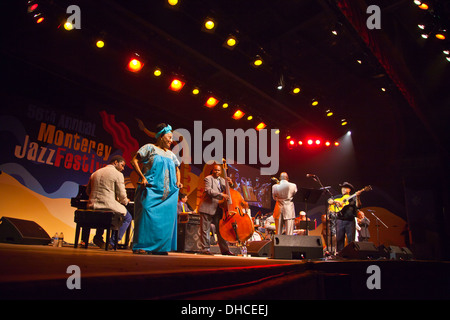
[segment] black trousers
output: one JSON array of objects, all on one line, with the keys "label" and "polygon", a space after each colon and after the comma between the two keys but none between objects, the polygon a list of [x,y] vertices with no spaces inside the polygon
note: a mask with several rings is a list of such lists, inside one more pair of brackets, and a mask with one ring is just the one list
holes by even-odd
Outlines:
[{"label": "black trousers", "polygon": [[222,218],[223,210],[219,207],[214,215],[205,214],[200,212],[200,238],[202,250],[210,250],[210,240],[211,224],[215,225],[216,232],[218,239],[218,243],[221,253],[228,252],[229,250],[228,244],[226,240],[224,240],[220,234],[219,225],[220,219]]}]

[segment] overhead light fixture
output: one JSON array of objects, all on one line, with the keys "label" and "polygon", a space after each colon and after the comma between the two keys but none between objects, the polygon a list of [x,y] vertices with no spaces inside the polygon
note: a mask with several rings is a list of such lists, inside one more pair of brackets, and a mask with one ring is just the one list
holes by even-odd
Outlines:
[{"label": "overhead light fixture", "polygon": [[214,107],[218,104],[219,100],[212,96],[210,96],[207,100],[204,105],[209,108],[213,108]]},{"label": "overhead light fixture", "polygon": [[103,48],[105,46],[105,42],[102,40],[97,40],[96,43],[96,47],[99,48]]},{"label": "overhead light fixture", "polygon": [[436,38],[440,40],[445,40],[446,38],[446,30],[444,29],[442,29],[438,31],[435,35]]},{"label": "overhead light fixture", "polygon": [[258,54],[253,61],[252,64],[254,67],[258,67],[262,65],[263,64],[263,60]]},{"label": "overhead light fixture", "polygon": [[43,15],[40,13],[36,13],[38,14],[34,14],[33,17],[36,23],[38,24],[42,23],[45,19]]},{"label": "overhead light fixture", "polygon": [[144,64],[141,60],[138,54],[135,54],[133,58],[132,57],[128,63],[128,67],[127,65],[128,70],[135,73],[140,71],[143,68]]},{"label": "overhead light fixture", "polygon": [[155,68],[153,72],[153,75],[157,77],[161,76],[162,74],[162,72],[160,68]]},{"label": "overhead light fixture", "polygon": [[192,90],[192,94],[194,95],[198,95],[200,92],[200,90],[196,87]]},{"label": "overhead light fixture", "polygon": [[299,93],[300,93],[301,89],[300,87],[296,86],[291,90],[291,93],[295,95]]},{"label": "overhead light fixture", "polygon": [[423,10],[428,10],[429,8],[428,4],[427,4],[423,2],[419,5],[418,6],[419,8]]},{"label": "overhead light fixture", "polygon": [[179,1],[177,0],[167,0],[167,2],[170,6],[174,6],[178,5]]},{"label": "overhead light fixture", "polygon": [[212,33],[214,32],[217,25],[216,21],[212,18],[208,17],[203,21],[202,30],[202,31],[209,32],[207,33]]},{"label": "overhead light fixture", "polygon": [[253,119],[253,115],[252,117],[251,115],[247,117],[247,121],[248,119],[249,121]]},{"label": "overhead light fixture", "polygon": [[229,107],[229,104],[227,103],[223,103],[222,108],[225,109]]},{"label": "overhead light fixture", "polygon": [[65,30],[70,31],[74,29],[74,28],[73,24],[68,21],[67,20],[64,24],[64,28]]},{"label": "overhead light fixture", "polygon": [[333,115],[333,112],[331,110],[327,110],[326,113],[327,117],[329,117]]},{"label": "overhead light fixture", "polygon": [[344,126],[348,124],[348,121],[346,119],[342,119],[341,121],[341,125]]},{"label": "overhead light fixture", "polygon": [[235,112],[232,117],[233,119],[238,120],[242,118],[245,114],[243,111],[239,110],[235,111]]},{"label": "overhead light fixture", "polygon": [[232,50],[235,48],[238,43],[238,42],[237,38],[233,35],[229,35],[224,42],[223,45],[226,48]]},{"label": "overhead light fixture", "polygon": [[317,99],[313,99],[311,103],[312,106],[317,106],[319,103]]},{"label": "overhead light fixture", "polygon": [[28,1],[28,5],[27,12],[30,13],[34,12],[38,7],[38,3],[36,3],[33,1]]},{"label": "overhead light fixture", "polygon": [[443,50],[443,52],[445,55],[449,55],[450,54],[450,50]]},{"label": "overhead light fixture", "polygon": [[184,86],[185,84],[186,83],[181,80],[177,78],[173,79],[169,87],[169,89],[175,92],[179,92]]}]

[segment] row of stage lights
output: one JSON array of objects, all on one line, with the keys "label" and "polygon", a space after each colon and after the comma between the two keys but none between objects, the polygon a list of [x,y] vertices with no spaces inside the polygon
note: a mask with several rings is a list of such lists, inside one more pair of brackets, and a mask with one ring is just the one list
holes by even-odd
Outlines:
[{"label": "row of stage lights", "polygon": [[[447,40],[447,31],[446,26],[440,25],[435,21],[429,21],[426,23],[422,22],[417,25],[420,31],[420,36],[424,39],[428,39],[432,36],[437,39],[442,41]],[[434,11],[430,4],[427,1],[413,0],[414,4],[420,9],[429,13],[434,19]],[[448,47],[443,49],[442,52],[445,56],[445,59],[450,62],[450,44]]]},{"label": "row of stage lights", "polygon": [[[129,72],[138,73],[144,68],[145,62],[136,52],[129,60],[126,67]],[[39,11],[39,4],[34,0],[28,1],[28,13],[32,14],[36,23],[41,24],[45,19],[43,13]],[[173,92],[178,93],[185,87],[186,81],[179,77],[173,77],[168,88]],[[239,120],[244,118],[249,121],[254,120],[253,116],[238,108],[233,112],[231,117],[235,120]],[[211,18],[206,18],[203,24],[202,31],[213,32],[217,24],[215,20]],[[208,108],[214,108],[219,104],[220,100],[212,95],[208,95],[203,105]],[[237,45],[239,41],[234,35],[230,35],[224,42],[224,46],[229,49],[233,49]],[[252,62],[252,65],[256,68],[263,65],[263,60],[258,54]],[[153,70],[153,76],[158,77],[163,76],[163,70],[159,67],[155,66]],[[98,49],[102,49],[107,45],[103,39],[97,39],[95,45]],[[191,94],[195,96],[199,96],[201,92],[198,86],[191,87]],[[294,142],[289,135],[285,138],[289,140],[289,146],[303,145],[302,141]],[[75,28],[70,22],[66,21],[63,25],[65,30],[70,31]],[[256,125],[255,129],[260,130],[266,128],[267,124],[262,121]],[[301,87],[295,86],[291,90],[291,94],[295,95],[301,92]],[[311,140],[307,140],[304,145],[321,145],[320,140],[315,140],[313,144]],[[221,104],[222,109],[228,109],[231,105],[223,100]],[[172,6],[178,5],[178,1],[174,0],[168,0],[167,3]],[[320,102],[316,99],[312,99],[311,106],[318,106]],[[327,117],[333,116],[333,112],[328,108],[325,113]],[[340,123],[343,127],[348,124],[347,119],[341,119]],[[326,141],[323,145],[328,146],[332,144]],[[276,134],[280,134],[280,130],[276,130]],[[333,145],[339,145],[336,141]]]}]

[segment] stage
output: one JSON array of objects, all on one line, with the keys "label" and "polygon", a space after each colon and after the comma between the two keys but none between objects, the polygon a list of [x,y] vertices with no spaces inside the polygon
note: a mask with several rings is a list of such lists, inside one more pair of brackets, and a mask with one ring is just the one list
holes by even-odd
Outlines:
[{"label": "stage", "polygon": [[[131,250],[104,251],[96,247],[75,249],[71,246],[57,247],[0,243],[0,294],[2,300],[47,300],[51,299],[74,300],[249,300],[321,300],[364,299],[403,300],[407,299],[446,300],[450,298],[450,262],[431,261],[369,260],[336,259],[298,260],[274,259],[263,257],[226,256],[171,252],[166,256],[142,255],[133,254]],[[79,288],[73,288],[78,275]]]}]

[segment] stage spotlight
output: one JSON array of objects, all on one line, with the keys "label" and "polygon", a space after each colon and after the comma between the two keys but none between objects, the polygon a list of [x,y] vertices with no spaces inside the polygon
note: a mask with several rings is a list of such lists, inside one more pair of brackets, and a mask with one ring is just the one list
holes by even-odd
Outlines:
[{"label": "stage spotlight", "polygon": [[445,30],[440,30],[435,36],[436,38],[440,40],[444,40],[446,39]]},{"label": "stage spotlight", "polygon": [[280,134],[280,130],[278,129],[276,129],[275,134]]},{"label": "stage spotlight", "polygon": [[223,44],[224,47],[228,49],[233,50],[236,46],[238,43],[238,41],[236,37],[232,35],[229,35]]},{"label": "stage spotlight", "polygon": [[334,144],[335,146],[339,146],[341,144],[339,142],[335,142]]},{"label": "stage spotlight", "polygon": [[321,140],[318,139],[315,141],[316,145],[320,145],[321,144]]},{"label": "stage spotlight", "polygon": [[446,57],[446,60],[450,62],[450,57]]},{"label": "stage spotlight", "polygon": [[173,79],[169,87],[169,89],[175,92],[178,92],[184,87],[185,83],[179,79]]},{"label": "stage spotlight", "polygon": [[443,50],[443,52],[445,55],[449,55],[450,54],[450,50]]},{"label": "stage spotlight", "polygon": [[256,131],[257,129],[258,131],[263,129],[266,128],[267,125],[263,122],[259,123],[256,127]]},{"label": "stage spotlight", "polygon": [[299,93],[300,93],[301,90],[300,87],[297,86],[293,88],[291,92],[293,92],[291,93],[295,95]]},{"label": "stage spotlight", "polygon": [[345,134],[350,135],[351,135],[351,131],[349,131]]},{"label": "stage spotlight", "polygon": [[128,70],[132,72],[138,72],[142,69],[144,64],[143,63],[138,57],[137,53],[135,56],[135,57],[130,60],[127,67],[128,67]]},{"label": "stage spotlight", "polygon": [[419,8],[423,10],[425,10],[429,9],[429,6],[425,3],[423,2],[419,5],[418,6]]},{"label": "stage spotlight", "polygon": [[310,139],[307,141],[308,145],[312,145],[313,144],[313,140],[311,139]]},{"label": "stage spotlight", "polygon": [[289,135],[285,137],[287,138],[286,139],[288,140],[292,137]]},{"label": "stage spotlight", "polygon": [[161,76],[162,74],[162,72],[160,68],[155,68],[153,72],[153,75],[157,77]]},{"label": "stage spotlight", "polygon": [[212,33],[214,32],[217,25],[216,21],[213,19],[209,17],[207,17],[204,21],[202,27],[202,31],[209,32],[207,33]]},{"label": "stage spotlight", "polygon": [[429,35],[424,33],[425,34],[421,34],[421,37],[425,39],[426,39],[430,36]]},{"label": "stage spotlight", "polygon": [[419,29],[424,30],[425,29],[425,25],[421,24],[419,24],[418,27]]},{"label": "stage spotlight", "polygon": [[289,139],[289,144],[290,146],[294,146],[295,144],[295,142],[292,138],[290,141]]},{"label": "stage spotlight", "polygon": [[298,142],[299,145],[303,145],[303,143],[300,139]]},{"label": "stage spotlight", "polygon": [[64,29],[68,31],[70,31],[74,29],[74,27],[71,22],[66,21],[64,24]]},{"label": "stage spotlight", "polygon": [[235,111],[235,112],[232,117],[233,119],[238,120],[242,118],[245,114],[243,111],[239,110]]},{"label": "stage spotlight", "polygon": [[229,107],[229,104],[227,103],[223,103],[222,108],[225,109]]},{"label": "stage spotlight", "polygon": [[200,92],[201,91],[197,88],[195,88],[192,90],[192,94],[194,95],[198,95]]},{"label": "stage spotlight", "polygon": [[348,124],[347,120],[346,119],[342,119],[341,121],[341,125],[344,126]]},{"label": "stage spotlight", "polygon": [[314,99],[313,99],[311,103],[312,106],[317,106],[319,104],[318,100]]},{"label": "stage spotlight", "polygon": [[331,145],[332,144],[328,141],[326,141],[325,143],[325,147],[326,145],[327,147]]},{"label": "stage spotlight", "polygon": [[258,67],[262,65],[263,64],[263,60],[262,59],[258,54],[253,61],[252,64],[254,67]]},{"label": "stage spotlight", "polygon": [[249,121],[253,119],[253,115],[252,117],[251,115],[247,117],[247,121],[248,119]]},{"label": "stage spotlight", "polygon": [[38,7],[38,4],[37,3],[33,3],[33,1],[28,1],[28,5],[27,12],[30,13],[34,12]]},{"label": "stage spotlight", "polygon": [[177,0],[167,0],[167,3],[171,6],[175,6],[180,2]]},{"label": "stage spotlight", "polygon": [[103,40],[100,40],[96,41],[96,47],[99,48],[103,48],[105,46],[105,42]]},{"label": "stage spotlight", "polygon": [[204,105],[205,106],[209,108],[213,108],[214,107],[218,104],[219,100],[218,100],[212,96],[208,98]]},{"label": "stage spotlight", "polygon": [[329,117],[333,115],[333,112],[331,110],[327,110],[326,113],[327,117]]},{"label": "stage spotlight", "polygon": [[43,15],[40,13],[38,13],[33,16],[33,17],[36,23],[38,24],[42,23],[45,19]]}]

